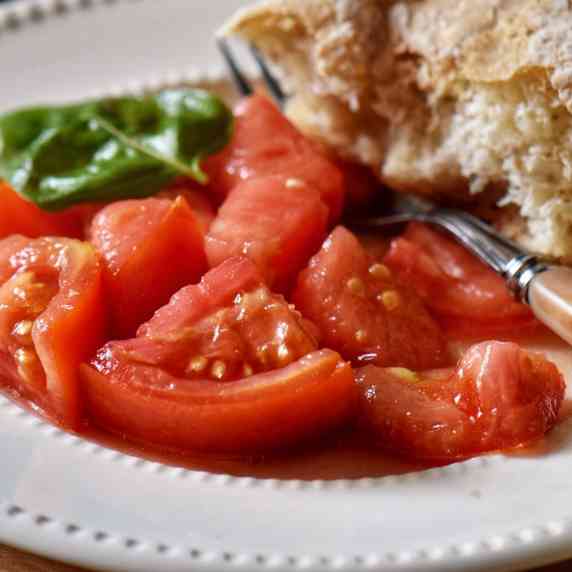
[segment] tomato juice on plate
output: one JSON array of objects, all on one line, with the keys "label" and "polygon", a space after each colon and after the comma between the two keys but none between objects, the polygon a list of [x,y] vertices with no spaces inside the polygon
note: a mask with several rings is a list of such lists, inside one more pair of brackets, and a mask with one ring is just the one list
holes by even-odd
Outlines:
[{"label": "tomato juice on plate", "polygon": [[[333,157],[293,126],[267,98],[258,94],[240,101],[232,117],[223,104],[191,90],[153,101],[105,102],[105,121],[113,125],[98,132],[97,114],[91,136],[78,132],[82,152],[74,163],[62,159],[62,148],[43,148],[42,133],[14,157],[42,152],[41,161],[25,163],[30,172],[0,184],[0,369],[3,390],[33,405],[56,424],[107,444],[177,464],[238,473],[300,475],[304,478],[377,475],[451,462],[492,451],[505,451],[537,443],[557,422],[565,391],[563,375],[543,354],[524,349],[539,329],[529,310],[512,298],[499,278],[448,237],[424,225],[413,224],[388,243],[364,242],[343,225],[343,213],[382,191],[368,173]],[[504,340],[518,326],[522,344]],[[82,107],[76,130],[94,109]],[[65,108],[66,121],[73,119],[76,108]]]}]

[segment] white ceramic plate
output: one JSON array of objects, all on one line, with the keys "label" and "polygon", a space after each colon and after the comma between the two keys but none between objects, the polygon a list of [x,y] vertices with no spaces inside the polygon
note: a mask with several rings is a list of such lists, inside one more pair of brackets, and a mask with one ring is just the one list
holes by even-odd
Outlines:
[{"label": "white ceramic plate", "polygon": [[[572,425],[564,422],[551,436],[545,451],[526,456],[488,456],[440,469],[374,478],[314,480],[239,477],[175,468],[129,456],[64,433],[0,397],[0,541],[58,559],[95,568],[132,571],[208,571],[234,569],[313,570],[414,570],[419,572],[457,570],[516,570],[572,556]],[[214,67],[218,61],[211,39],[212,30],[245,0],[60,0],[35,2],[30,0],[0,9],[0,110],[32,102],[68,100],[146,83],[174,82]],[[320,464],[320,473],[337,474],[328,455],[313,460],[304,459],[286,471],[291,477],[312,475],[312,463]],[[570,353],[556,343],[550,343],[551,355],[569,372]],[[364,455],[356,453],[338,474],[360,473]]]}]

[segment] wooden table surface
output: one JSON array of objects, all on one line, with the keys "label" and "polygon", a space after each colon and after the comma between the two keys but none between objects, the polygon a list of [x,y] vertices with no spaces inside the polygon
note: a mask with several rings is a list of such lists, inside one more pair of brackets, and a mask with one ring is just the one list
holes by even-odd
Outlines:
[{"label": "wooden table surface", "polygon": [[[85,569],[61,564],[51,561],[7,547],[0,545],[0,572],[88,572]],[[562,563],[536,569],[530,572],[571,572],[572,568],[572,561],[568,561]]]}]

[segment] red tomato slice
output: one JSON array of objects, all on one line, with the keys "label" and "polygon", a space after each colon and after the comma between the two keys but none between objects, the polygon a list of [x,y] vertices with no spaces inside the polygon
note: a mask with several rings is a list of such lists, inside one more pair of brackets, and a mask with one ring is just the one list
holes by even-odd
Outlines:
[{"label": "red tomato slice", "polygon": [[357,371],[356,379],[361,388],[364,419],[379,445],[401,454],[419,459],[440,461],[453,460],[484,452],[514,447],[540,438],[556,423],[559,409],[564,397],[565,383],[556,366],[541,355],[527,352],[514,343],[498,342],[485,342],[471,347],[462,358],[457,367],[420,374],[398,368],[385,369],[368,366]]},{"label": "red tomato slice", "polygon": [[307,269],[300,274],[293,298],[298,309],[318,326],[326,346],[338,351],[346,358],[358,363],[370,362],[380,365],[399,365],[420,369],[442,366],[447,358],[444,340],[439,328],[415,294],[395,282],[387,268],[369,258],[355,236],[343,227],[337,227],[328,238],[317,255],[312,258]]},{"label": "red tomato slice", "polygon": [[101,265],[95,249],[89,244],[69,239],[47,238],[32,240],[17,235],[0,241],[0,356],[0,373],[3,382],[26,398],[32,400],[58,421],[74,429],[80,421],[79,364],[91,356],[104,340],[106,311],[103,298]]},{"label": "red tomato slice", "polygon": [[32,203],[24,199],[5,183],[0,180],[0,239],[13,234],[19,234],[34,238],[47,235],[57,236],[82,237],[81,221],[73,212],[67,211],[60,213],[47,213]]},{"label": "red tomato slice", "polygon": [[419,223],[412,223],[402,237],[393,240],[385,262],[403,283],[411,284],[430,309],[452,332],[482,335],[491,335],[534,326],[536,322],[529,308],[513,299],[501,278],[453,240]]},{"label": "red tomato slice", "polygon": [[312,254],[318,249],[326,234],[327,211],[318,194],[303,183],[294,187],[289,186],[287,177],[269,177],[254,179],[243,183],[225,201],[211,227],[206,239],[206,249],[209,265],[213,268],[228,258],[239,255],[246,255],[257,264],[269,285],[281,292],[287,291]]},{"label": "red tomato slice", "polygon": [[207,268],[202,235],[195,217],[184,199],[180,197],[175,200],[153,198],[112,203],[99,212],[94,219],[90,231],[90,239],[103,256],[106,264],[105,281],[111,304],[113,332],[117,337],[132,336],[139,325],[151,317],[154,311],[168,301],[170,296],[184,285],[197,281]]},{"label": "red tomato slice", "polygon": [[226,196],[245,180],[274,175],[286,175],[294,180],[301,180],[320,192],[322,199],[329,209],[330,222],[335,223],[339,218],[343,209],[344,193],[344,179],[341,171],[321,150],[318,145],[305,137],[280,111],[267,97],[257,94],[241,100],[235,110],[235,127],[232,141],[223,151],[205,160],[204,167],[210,178],[211,187],[214,191]]},{"label": "red tomato slice", "polygon": [[211,452],[251,453],[285,447],[303,439],[311,439],[346,420],[354,410],[356,390],[350,367],[334,352],[327,350],[318,351],[316,342],[301,316],[291,308],[282,297],[271,293],[261,281],[255,266],[247,258],[234,258],[206,274],[200,284],[183,288],[148,323],[141,327],[136,339],[107,343],[90,366],[82,368],[90,414],[97,424],[135,440],[173,448]]}]

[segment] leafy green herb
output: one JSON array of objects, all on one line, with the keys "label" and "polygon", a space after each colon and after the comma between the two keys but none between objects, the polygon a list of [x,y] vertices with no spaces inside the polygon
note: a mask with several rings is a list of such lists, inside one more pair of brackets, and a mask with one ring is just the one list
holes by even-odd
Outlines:
[{"label": "leafy green herb", "polygon": [[183,175],[204,184],[208,180],[200,165],[201,159],[219,150],[228,143],[232,130],[232,112],[215,96],[202,90],[165,90],[159,94],[136,97],[111,98],[62,107],[39,107],[20,110],[0,116],[0,179],[5,179],[24,197],[46,210],[58,210],[79,202],[144,197],[156,193],[175,177]]}]

